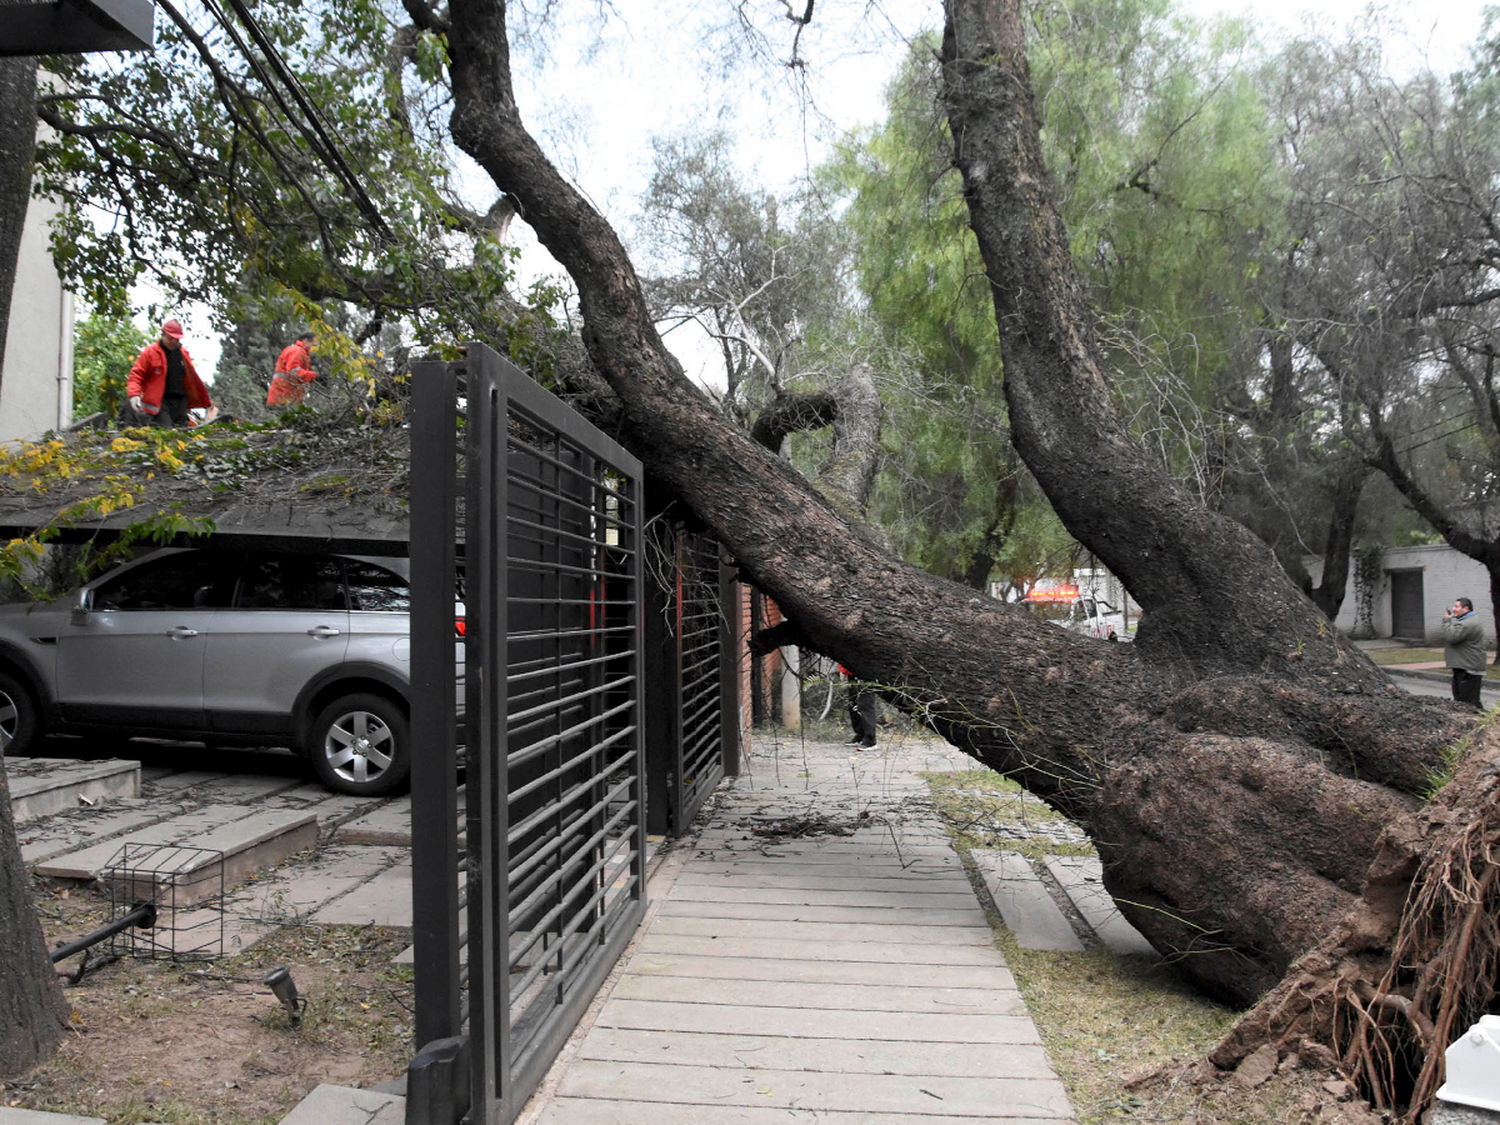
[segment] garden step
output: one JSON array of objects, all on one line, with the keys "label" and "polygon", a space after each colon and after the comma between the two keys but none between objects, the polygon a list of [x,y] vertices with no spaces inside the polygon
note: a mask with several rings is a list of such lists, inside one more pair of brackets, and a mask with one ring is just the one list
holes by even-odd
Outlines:
[{"label": "garden step", "polygon": [[6,765],[11,796],[12,815],[17,824],[92,804],[104,799],[138,796],[140,788],[140,762],[120,760],[96,761],[77,761],[62,759],[8,759]]},{"label": "garden step", "polygon": [[[126,865],[140,878],[148,874],[159,885],[162,880],[155,873],[166,873],[177,892],[175,902],[179,907],[219,893],[221,870],[224,890],[239,884],[255,873],[317,843],[318,819],[312,811],[263,809],[231,805],[211,805],[38,863],[37,872],[50,878],[93,881],[127,844],[132,848]],[[146,898],[150,892],[143,888],[126,891],[128,897]]]}]

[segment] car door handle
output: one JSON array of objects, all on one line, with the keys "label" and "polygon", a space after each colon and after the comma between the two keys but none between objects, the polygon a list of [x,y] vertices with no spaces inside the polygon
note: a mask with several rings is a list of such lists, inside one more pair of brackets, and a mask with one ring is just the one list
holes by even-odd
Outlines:
[{"label": "car door handle", "polygon": [[341,631],[339,629],[324,625],[320,625],[306,631],[309,636],[317,638],[326,638],[340,635]]},{"label": "car door handle", "polygon": [[177,626],[170,629],[167,635],[175,639],[184,639],[199,636],[198,631],[182,626]]}]

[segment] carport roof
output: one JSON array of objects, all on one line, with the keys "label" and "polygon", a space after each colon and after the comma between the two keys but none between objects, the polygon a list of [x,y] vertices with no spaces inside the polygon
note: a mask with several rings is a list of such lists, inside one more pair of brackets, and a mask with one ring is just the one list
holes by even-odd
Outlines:
[{"label": "carport roof", "polygon": [[258,429],[214,425],[197,431],[81,431],[0,455],[0,535],[18,539],[55,525],[54,541],[71,542],[113,538],[129,527],[165,512],[214,521],[214,545],[341,551],[346,553],[404,555],[409,549],[407,489],[410,438],[402,425],[378,428],[352,426],[337,432],[315,422],[307,429]]}]

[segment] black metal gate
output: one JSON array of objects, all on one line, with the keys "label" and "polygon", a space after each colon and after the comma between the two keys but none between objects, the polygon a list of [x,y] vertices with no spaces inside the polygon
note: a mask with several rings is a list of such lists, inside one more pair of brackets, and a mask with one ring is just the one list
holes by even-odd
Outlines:
[{"label": "black metal gate", "polygon": [[647,589],[646,630],[647,678],[648,830],[673,837],[682,834],[724,775],[739,773],[738,705],[732,615],[737,608],[734,578],[721,563],[719,545],[713,538],[663,514],[651,521],[648,547],[654,563]]},{"label": "black metal gate", "polygon": [[[634,931],[644,910],[645,853],[640,548],[641,467],[633,457],[487,347],[473,345],[465,364],[414,364],[412,470],[413,674],[413,874],[417,1058],[409,1072],[407,1121],[450,1123],[467,1107],[473,1125],[502,1125],[519,1112]],[[465,394],[463,511],[467,737],[464,847],[459,847],[452,601],[457,527],[458,394]]]}]

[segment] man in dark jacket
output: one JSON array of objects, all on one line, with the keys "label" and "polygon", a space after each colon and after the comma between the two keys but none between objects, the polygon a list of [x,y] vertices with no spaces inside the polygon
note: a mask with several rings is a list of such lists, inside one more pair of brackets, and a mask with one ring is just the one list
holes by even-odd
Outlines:
[{"label": "man in dark jacket", "polygon": [[130,371],[127,381],[128,402],[139,423],[167,427],[193,425],[189,411],[194,408],[206,409],[208,421],[217,414],[206,387],[198,375],[189,355],[181,344],[183,329],[179,321],[171,318],[162,324],[158,339],[144,348]]},{"label": "man in dark jacket", "polygon": [[1482,710],[1480,690],[1486,674],[1487,658],[1483,626],[1474,612],[1471,599],[1460,596],[1445,614],[1441,625],[1445,642],[1445,665],[1452,670],[1452,695],[1455,700],[1467,703]]}]

